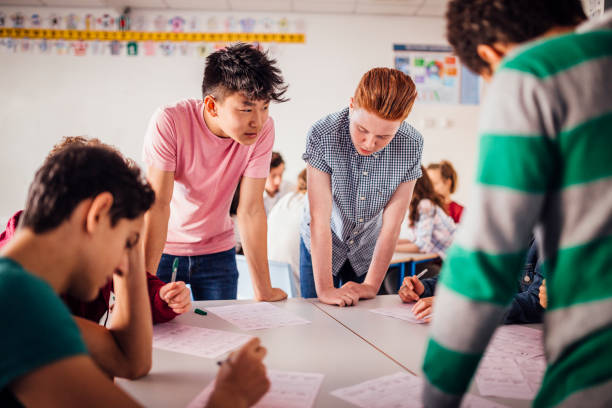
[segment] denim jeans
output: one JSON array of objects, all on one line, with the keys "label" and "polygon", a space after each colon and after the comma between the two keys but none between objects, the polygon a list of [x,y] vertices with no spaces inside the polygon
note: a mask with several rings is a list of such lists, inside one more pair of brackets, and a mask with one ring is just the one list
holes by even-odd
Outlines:
[{"label": "denim jeans", "polygon": [[232,249],[222,252],[211,254],[195,256],[177,256],[166,254],[162,254],[161,260],[157,271],[157,275],[162,281],[167,282],[171,281],[172,269],[172,265],[175,258],[179,259],[177,274],[176,280],[185,282],[190,284],[194,300],[210,300],[237,299],[238,272],[236,262],[236,255],[235,248]]},{"label": "denim jeans", "polygon": [[[300,237],[300,282],[301,296],[305,298],[316,298],[317,296],[313,272],[311,255]],[[366,274],[357,277],[349,261],[345,261],[338,274],[333,276],[333,281],[334,287],[338,288],[348,281],[363,283]]]}]

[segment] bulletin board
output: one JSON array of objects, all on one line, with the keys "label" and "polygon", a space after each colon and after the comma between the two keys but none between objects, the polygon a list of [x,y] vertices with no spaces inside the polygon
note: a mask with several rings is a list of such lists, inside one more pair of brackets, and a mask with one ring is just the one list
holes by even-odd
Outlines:
[{"label": "bulletin board", "polygon": [[481,80],[460,63],[459,59],[452,53],[452,49],[446,46],[403,44],[394,44],[394,60],[395,68],[410,76],[415,83],[418,91],[418,102],[425,103],[458,104],[476,105],[480,104]]}]

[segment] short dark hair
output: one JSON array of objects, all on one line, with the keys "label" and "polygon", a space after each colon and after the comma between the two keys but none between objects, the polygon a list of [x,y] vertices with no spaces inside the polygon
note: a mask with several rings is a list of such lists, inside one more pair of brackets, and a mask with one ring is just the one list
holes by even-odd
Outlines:
[{"label": "short dark hair", "polygon": [[37,172],[29,189],[26,207],[22,216],[20,226],[31,228],[35,233],[42,233],[53,229],[69,218],[79,203],[86,199],[93,198],[104,192],[110,192],[114,198],[110,212],[112,227],[122,218],[135,219],[149,209],[155,200],[155,192],[142,176],[138,167],[129,159],[125,159],[117,152],[104,146],[86,145],[73,145],[65,147],[47,159]]},{"label": "short dark hair", "polygon": [[273,151],[272,153],[270,165],[270,169],[276,168],[285,163],[283,158],[281,154],[278,152]]},{"label": "short dark hair", "polygon": [[462,62],[472,71],[477,74],[490,73],[490,66],[478,56],[477,46],[483,44],[491,46],[496,43],[513,43],[520,44],[534,39],[554,27],[569,27],[574,26],[587,19],[580,0],[449,0],[446,14],[447,26],[447,39]]},{"label": "short dark hair", "polygon": [[243,93],[249,100],[262,100],[280,102],[286,102],[288,98],[283,98],[288,86],[284,83],[280,69],[275,66],[276,60],[269,58],[267,54],[255,48],[251,45],[243,43],[237,43],[207,56],[202,85],[202,96],[212,95],[220,101],[229,94],[237,92]]}]

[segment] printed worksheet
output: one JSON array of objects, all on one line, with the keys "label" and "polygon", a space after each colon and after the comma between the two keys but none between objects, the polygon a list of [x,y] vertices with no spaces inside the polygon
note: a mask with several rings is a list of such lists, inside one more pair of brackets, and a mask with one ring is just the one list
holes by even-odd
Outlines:
[{"label": "printed worksheet", "polygon": [[509,398],[529,400],[535,398],[535,392],[528,382],[515,359],[504,357],[495,357],[490,355],[483,358],[478,368],[476,375],[476,383],[481,394],[485,396],[495,396]]},{"label": "printed worksheet", "polygon": [[[333,391],[331,394],[346,401],[363,408],[420,408],[423,406],[421,400],[423,383],[423,379],[407,373],[400,372],[392,375],[385,376],[372,380],[366,381],[362,383]],[[474,395],[466,395],[462,401],[461,408],[507,408],[507,407]]]},{"label": "printed worksheet", "polygon": [[407,303],[392,307],[379,308],[375,309],[371,309],[370,312],[376,313],[396,318],[407,321],[413,323],[422,324],[427,323],[422,319],[417,319],[412,311],[412,307],[416,304],[414,303]]},{"label": "printed worksheet", "polygon": [[209,312],[215,314],[243,330],[253,330],[273,328],[296,325],[307,324],[311,322],[281,308],[268,303],[263,302],[261,303],[241,304],[235,305],[212,307],[206,308]]},{"label": "printed worksheet", "polygon": [[184,325],[173,322],[155,325],[153,329],[153,347],[166,350],[182,353],[189,354],[212,359],[238,348],[250,340],[252,336],[244,334],[210,329]]},{"label": "printed worksheet", "polygon": [[492,339],[486,351],[486,355],[511,358],[528,359],[544,356],[543,341],[543,334],[541,330],[534,329],[518,325],[503,325],[496,330]]},{"label": "printed worksheet", "polygon": [[423,384],[422,379],[410,374],[401,372],[391,375],[385,376],[358,384],[333,391],[331,394],[341,399],[363,408],[419,408],[422,406],[421,399],[421,391]]},{"label": "printed worksheet", "polygon": [[[312,407],[317,396],[324,377],[324,374],[316,373],[292,372],[273,370],[268,370],[268,375],[271,385],[270,389],[254,407],[257,408],[308,408]],[[189,404],[187,408],[200,408],[205,406],[214,387],[214,380]]]},{"label": "printed worksheet", "polygon": [[535,396],[541,385],[544,375],[546,368],[546,362],[544,356],[540,356],[532,359],[522,360],[518,360],[517,363],[523,375],[530,387]]}]

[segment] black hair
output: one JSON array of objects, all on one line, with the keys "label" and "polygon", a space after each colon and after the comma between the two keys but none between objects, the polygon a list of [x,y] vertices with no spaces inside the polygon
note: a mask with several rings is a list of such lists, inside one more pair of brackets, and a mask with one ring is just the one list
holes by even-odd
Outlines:
[{"label": "black hair", "polygon": [[127,160],[114,150],[103,146],[81,145],[72,145],[64,148],[48,158],[37,172],[29,189],[26,206],[19,225],[33,229],[37,233],[43,233],[56,227],[69,218],[76,207],[84,200],[95,197],[104,192],[110,192],[114,198],[110,211],[111,223],[112,227],[122,218],[135,219],[149,209],[155,200],[155,192],[142,176],[139,169],[131,160]]},{"label": "black hair", "polygon": [[477,74],[491,73],[490,65],[478,56],[477,46],[482,44],[491,46],[496,43],[513,43],[520,44],[534,39],[554,27],[572,27],[587,19],[580,0],[449,0],[446,14],[447,26],[447,39],[462,62],[472,71]]},{"label": "black hair", "polygon": [[262,100],[278,102],[284,102],[289,99],[283,97],[288,87],[284,82],[280,69],[275,66],[276,61],[269,58],[267,54],[255,48],[251,45],[243,43],[237,43],[207,56],[202,85],[202,96],[212,95],[219,100],[231,93],[238,92],[243,93],[249,100]]},{"label": "black hair", "polygon": [[281,154],[278,152],[273,151],[272,153],[270,165],[270,169],[272,169],[276,168],[285,163],[283,158]]}]

